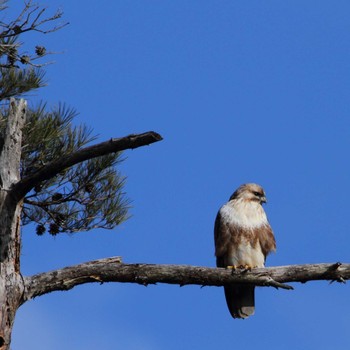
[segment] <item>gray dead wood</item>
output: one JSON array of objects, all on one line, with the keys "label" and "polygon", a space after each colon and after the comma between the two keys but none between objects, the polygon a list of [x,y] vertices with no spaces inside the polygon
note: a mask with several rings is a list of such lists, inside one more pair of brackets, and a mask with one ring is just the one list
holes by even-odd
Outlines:
[{"label": "gray dead wood", "polygon": [[16,312],[21,302],[24,287],[19,265],[20,253],[20,224],[21,202],[16,200],[11,193],[11,186],[19,180],[19,175],[21,151],[22,130],[25,122],[27,103],[21,99],[18,103],[13,99],[11,99],[6,129],[4,134],[0,136],[0,350],[7,349],[10,343],[12,328]]},{"label": "gray dead wood", "polygon": [[160,283],[176,284],[181,286],[188,285],[213,286],[222,286],[229,283],[249,283],[259,286],[272,286],[277,288],[294,289],[285,283],[296,282],[305,282],[315,280],[326,280],[343,282],[350,278],[350,264],[335,263],[331,264],[317,264],[295,265],[255,269],[247,271],[195,266],[179,265],[133,264],[123,264],[120,257],[113,257],[85,263],[35,275],[24,278],[25,284],[24,300],[27,300],[50,292],[68,290],[80,284],[113,282],[134,283],[145,285]]}]

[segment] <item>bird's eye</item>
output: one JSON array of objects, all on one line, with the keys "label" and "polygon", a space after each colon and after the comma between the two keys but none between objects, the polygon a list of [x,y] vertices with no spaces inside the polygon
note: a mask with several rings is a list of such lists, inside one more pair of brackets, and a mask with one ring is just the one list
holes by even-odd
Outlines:
[{"label": "bird's eye", "polygon": [[261,197],[261,193],[257,192],[253,192],[254,195],[258,197]]}]

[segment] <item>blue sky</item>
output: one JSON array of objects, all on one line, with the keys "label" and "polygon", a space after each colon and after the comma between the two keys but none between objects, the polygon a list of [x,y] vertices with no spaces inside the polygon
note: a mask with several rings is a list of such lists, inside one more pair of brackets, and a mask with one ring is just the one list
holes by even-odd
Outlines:
[{"label": "blue sky", "polygon": [[[239,184],[256,181],[265,188],[268,199],[266,210],[277,240],[277,252],[267,259],[267,266],[343,261],[349,263],[350,123],[350,5],[348,1],[168,1],[93,1],[82,4],[66,0],[41,0],[51,14],[60,6],[71,25],[58,32],[45,36],[27,34],[27,45],[45,44],[50,50],[65,53],[54,56],[56,63],[47,68],[48,86],[26,97],[34,103],[42,99],[53,105],[64,102],[81,112],[75,122],[90,125],[99,136],[99,141],[153,129],[163,135],[164,141],[145,148],[124,152],[127,157],[120,170],[128,177],[126,190],[132,202],[131,219],[111,231],[96,230],[71,236],[37,237],[30,226],[23,229],[22,270],[28,275],[94,259],[119,255],[128,263],[163,263],[214,266],[213,225],[217,211]],[[348,332],[350,321],[349,286],[322,282],[312,282],[305,284],[294,284],[294,291],[259,288],[256,293],[256,315],[244,321],[232,320],[226,307],[222,288],[190,286],[183,287],[163,285],[145,287],[129,284],[84,285],[67,292],[57,292],[26,303],[18,312],[13,335],[12,349],[129,349],[133,350],[238,348],[301,349],[343,349],[349,346]],[[9,1],[20,9],[20,2]]]}]

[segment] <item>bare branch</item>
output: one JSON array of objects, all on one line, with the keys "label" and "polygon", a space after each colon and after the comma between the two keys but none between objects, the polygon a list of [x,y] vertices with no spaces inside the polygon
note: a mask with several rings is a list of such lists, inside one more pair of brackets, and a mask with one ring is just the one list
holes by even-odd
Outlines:
[{"label": "bare branch", "polygon": [[20,200],[32,189],[43,181],[50,179],[62,171],[72,166],[87,160],[105,155],[116,152],[119,152],[128,149],[132,149],[147,145],[162,140],[162,137],[158,134],[152,131],[141,134],[132,134],[125,137],[114,139],[81,149],[66,156],[51,162],[44,166],[36,172],[25,177],[13,186],[13,194]]},{"label": "bare branch", "polygon": [[61,29],[70,23],[66,22],[60,23],[57,22],[62,18],[63,14],[62,10],[57,10],[55,14],[51,16],[47,16],[46,8],[36,4],[31,0],[30,1],[25,2],[25,6],[16,19],[8,23],[0,20],[0,59],[1,57],[0,67],[6,69],[15,68],[19,68],[19,63],[38,68],[54,63],[52,62],[46,62],[41,64],[37,63],[33,63],[34,60],[41,59],[46,56],[55,53],[47,51],[45,47],[36,46],[34,53],[31,54],[19,51],[23,44],[18,42],[19,37],[24,33],[29,32],[38,32],[44,34],[52,33]]},{"label": "bare branch", "polygon": [[272,286],[277,288],[290,289],[294,288],[284,283],[293,282],[299,282],[303,283],[314,280],[326,280],[342,282],[350,278],[350,264],[332,263],[296,265],[254,269],[250,271],[234,270],[219,268],[202,267],[181,265],[130,264],[123,264],[120,257],[112,257],[81,264],[24,278],[25,286],[25,292],[23,302],[32,298],[55,291],[62,291],[71,289],[77,285],[96,282],[100,283],[109,282],[135,283],[144,285],[160,283],[177,284],[181,286],[188,285],[213,286],[222,286],[229,283],[248,283],[260,286]]},{"label": "bare branch", "polygon": [[[8,24],[0,21],[0,26],[7,29],[1,32],[0,33],[0,38],[5,38],[18,36],[20,34],[30,31],[35,31],[40,32],[44,34],[50,33],[59,30],[70,23],[66,22],[45,30],[40,28],[46,23],[55,21],[62,18],[63,14],[61,10],[56,11],[54,15],[46,18],[42,18],[42,16],[45,12],[47,8],[40,8],[40,6],[35,4],[30,0],[26,3],[24,8],[14,21]],[[36,15],[34,19],[31,19],[32,15]]]}]

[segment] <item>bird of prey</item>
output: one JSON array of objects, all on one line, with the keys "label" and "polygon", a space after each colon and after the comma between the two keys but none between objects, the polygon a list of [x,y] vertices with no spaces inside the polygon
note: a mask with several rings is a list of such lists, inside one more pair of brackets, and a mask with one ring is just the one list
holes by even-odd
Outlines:
[{"label": "bird of prey", "polygon": [[[266,200],[265,192],[261,186],[252,183],[242,185],[233,193],[228,202],[221,207],[217,215],[215,222],[214,234],[215,242],[215,252],[217,267],[243,268],[247,269],[264,267],[266,256],[271,252],[276,250],[276,245],[274,235],[262,205]],[[246,284],[232,284],[224,287],[225,295],[228,308],[233,318],[239,318],[244,319],[254,314],[255,309],[254,292],[255,286]]]}]

